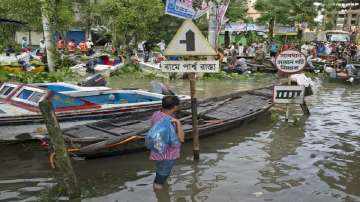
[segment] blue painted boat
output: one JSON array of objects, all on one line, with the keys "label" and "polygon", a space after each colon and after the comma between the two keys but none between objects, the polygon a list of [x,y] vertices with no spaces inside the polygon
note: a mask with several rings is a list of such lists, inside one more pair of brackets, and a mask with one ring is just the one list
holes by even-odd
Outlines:
[{"label": "blue painted boat", "polygon": [[[0,139],[15,139],[13,134],[25,133],[29,134],[36,131],[39,127],[44,128],[42,116],[38,107],[39,102],[45,99],[49,99],[52,104],[60,123],[69,122],[74,125],[81,121],[91,121],[111,118],[140,111],[149,110],[155,110],[160,108],[162,99],[164,95],[141,90],[115,90],[105,87],[82,87],[66,83],[57,83],[35,84],[31,85],[11,83],[3,83],[0,87],[0,131],[4,126],[9,132],[4,132],[0,135]],[[189,96],[178,96],[183,100],[188,100]],[[18,128],[16,131],[14,127]]]}]

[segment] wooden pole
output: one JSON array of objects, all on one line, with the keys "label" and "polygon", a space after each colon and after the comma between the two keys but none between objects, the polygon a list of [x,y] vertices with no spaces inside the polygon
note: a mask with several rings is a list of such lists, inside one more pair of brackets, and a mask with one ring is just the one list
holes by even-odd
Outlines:
[{"label": "wooden pole", "polygon": [[[286,114],[285,121],[288,122],[289,121],[290,111],[289,113],[290,108],[289,110],[289,104],[286,104]],[[292,85],[291,84],[290,74],[288,77],[288,85]]]},{"label": "wooden pole", "polygon": [[192,126],[193,146],[193,155],[194,161],[198,161],[199,160],[200,148],[199,143],[198,124],[197,108],[196,89],[196,82],[195,73],[190,73],[190,83],[191,99],[192,119]]},{"label": "wooden pole", "polygon": [[54,111],[50,101],[45,99],[44,101],[40,102],[39,106],[47,128],[51,147],[54,152],[56,157],[55,160],[55,164],[58,171],[58,175],[56,175],[58,182],[62,182],[64,185],[71,201],[81,201],[81,191],[76,177],[69,157],[65,146],[65,142],[58,122]]},{"label": "wooden pole", "polygon": [[310,110],[308,108],[306,101],[304,100],[303,104],[300,105],[304,114],[305,115],[309,116],[310,114]]}]

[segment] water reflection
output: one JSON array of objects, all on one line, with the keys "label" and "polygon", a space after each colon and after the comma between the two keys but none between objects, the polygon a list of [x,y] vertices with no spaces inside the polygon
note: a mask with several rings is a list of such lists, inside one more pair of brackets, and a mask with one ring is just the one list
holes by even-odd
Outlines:
[{"label": "water reflection", "polygon": [[324,97],[320,101],[321,105],[316,105],[314,110],[318,119],[312,118],[307,127],[308,131],[313,134],[317,133],[317,137],[312,137],[307,142],[305,146],[318,150],[320,154],[317,162],[313,163],[318,169],[318,177],[330,187],[337,191],[333,194],[338,197],[348,201],[354,201],[359,200],[360,192],[360,143],[360,123],[359,121],[360,117],[359,113],[360,103],[360,89],[352,87],[336,87],[334,90],[332,84],[323,88],[319,97]]},{"label": "water reflection", "polygon": [[[201,161],[195,164],[192,160],[191,144],[185,144],[183,148],[182,158],[177,163],[170,178],[168,190],[164,190],[158,194],[152,193],[152,182],[154,178],[154,170],[147,170],[145,175],[127,182],[122,175],[121,179],[124,180],[123,189],[116,192],[108,194],[105,196],[88,199],[87,201],[114,201],[122,198],[126,201],[168,201],[169,196],[171,201],[217,201],[215,192],[223,190],[225,186],[220,184],[225,184],[234,180],[239,184],[242,180],[242,174],[238,178],[237,170],[250,169],[255,163],[252,161],[256,158],[251,154],[251,145],[248,146],[250,153],[244,153],[240,152],[241,156],[232,157],[231,152],[234,151],[233,147],[253,137],[262,130],[254,123],[246,127],[203,139],[201,142]],[[271,123],[269,116],[259,120],[263,127],[270,129]],[[127,162],[127,170],[134,171],[140,167],[134,166],[136,161]],[[130,158],[147,158],[147,156],[137,154]],[[150,164],[149,166],[153,168],[152,162],[147,161],[146,165]],[[230,160],[234,162],[223,164],[222,162]],[[116,184],[121,186],[120,179]],[[250,163],[250,167],[244,166]],[[229,189],[229,191],[239,191],[235,190]],[[110,191],[106,187],[105,191]],[[220,194],[224,197],[227,195]],[[120,162],[119,158],[116,162]]]},{"label": "water reflection", "polygon": [[301,177],[295,178],[289,175],[295,170],[300,169],[294,165],[289,165],[286,160],[286,158],[292,155],[296,155],[296,149],[302,145],[302,140],[304,137],[304,130],[301,126],[305,123],[303,118],[299,124],[293,125],[290,123],[279,122],[270,133],[270,135],[266,138],[269,142],[264,146],[263,151],[269,153],[265,159],[268,162],[263,169],[259,170],[261,177],[259,178],[260,182],[257,184],[264,189],[269,192],[277,192],[286,189],[301,185],[304,181],[304,178]]}]

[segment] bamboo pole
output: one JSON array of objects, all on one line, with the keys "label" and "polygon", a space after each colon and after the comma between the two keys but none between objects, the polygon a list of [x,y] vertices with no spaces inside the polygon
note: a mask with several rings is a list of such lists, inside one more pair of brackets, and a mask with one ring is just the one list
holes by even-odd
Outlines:
[{"label": "bamboo pole", "polygon": [[57,181],[63,183],[67,191],[69,197],[71,201],[81,201],[81,191],[75,174],[69,157],[65,146],[65,142],[58,122],[54,111],[51,103],[49,100],[45,100],[40,102],[39,106],[46,125],[50,141],[51,148],[54,152],[56,157],[55,160]]},{"label": "bamboo pole", "polygon": [[196,94],[196,82],[195,73],[190,73],[190,82],[191,100],[192,120],[192,126],[193,146],[193,157],[195,161],[199,161],[200,147],[199,143],[198,124],[197,103]]}]

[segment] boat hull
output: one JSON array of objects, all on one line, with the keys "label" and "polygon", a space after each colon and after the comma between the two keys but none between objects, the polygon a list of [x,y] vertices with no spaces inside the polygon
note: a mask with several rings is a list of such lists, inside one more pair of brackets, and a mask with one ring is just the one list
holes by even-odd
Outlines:
[{"label": "boat hull", "polygon": [[[10,73],[16,73],[27,72],[27,71],[24,70],[23,67],[19,66],[11,66],[5,65],[7,66],[0,66],[0,70],[6,71]],[[33,70],[29,71],[29,72],[34,73],[41,73],[46,71],[47,69],[45,65],[37,65]]]},{"label": "boat hull", "polygon": [[[63,131],[66,140],[72,154],[87,158],[94,158],[106,156],[117,155],[141,151],[145,150],[144,138],[150,126],[149,120],[152,113],[146,112],[135,116],[122,117],[123,119],[104,121],[91,124],[73,127]],[[199,114],[204,110],[208,112],[200,116],[205,118],[201,119],[198,127],[199,131],[199,136],[202,137],[214,134],[235,128],[246,122],[250,121],[266,114],[273,104],[272,99],[272,90],[268,88],[265,92],[259,91],[249,91],[237,93],[220,97],[208,99],[199,103]],[[189,120],[190,110],[185,110],[182,115],[183,125],[187,141],[192,139],[191,115]],[[233,97],[240,97],[235,99]]]}]

